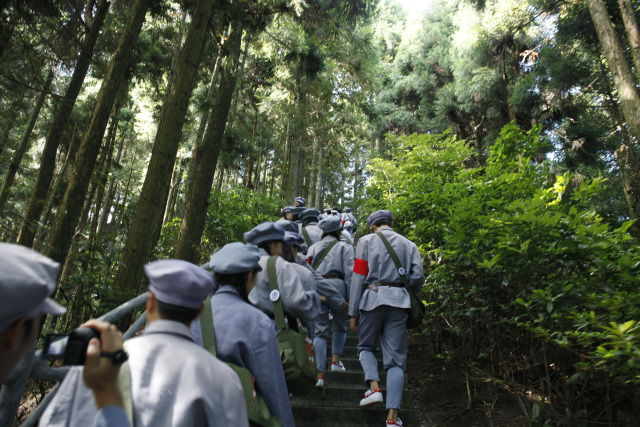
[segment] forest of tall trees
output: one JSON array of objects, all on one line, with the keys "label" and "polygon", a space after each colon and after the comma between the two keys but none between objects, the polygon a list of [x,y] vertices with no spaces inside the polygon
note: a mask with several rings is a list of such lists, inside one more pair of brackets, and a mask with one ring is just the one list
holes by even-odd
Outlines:
[{"label": "forest of tall trees", "polygon": [[556,422],[615,424],[640,415],[640,254],[637,249],[640,209],[640,2],[633,0],[431,0],[423,13],[410,15],[396,0],[7,0],[0,2],[0,240],[34,248],[63,265],[56,297],[70,312],[45,328],[66,331],[144,291],[142,265],[156,258],[181,258],[198,264],[260,222],[272,220],[299,195],[312,207],[351,206],[360,223],[375,209],[391,209],[398,216],[397,228],[420,246],[427,276],[423,297],[431,309],[422,331],[438,346],[447,341],[462,343],[458,356],[471,369],[481,360],[490,359],[493,378],[547,397],[522,406],[534,425]]}]

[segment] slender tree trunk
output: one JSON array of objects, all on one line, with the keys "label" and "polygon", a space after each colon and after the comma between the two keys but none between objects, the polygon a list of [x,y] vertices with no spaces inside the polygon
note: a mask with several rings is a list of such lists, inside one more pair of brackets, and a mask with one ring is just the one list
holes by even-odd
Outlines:
[{"label": "slender tree trunk", "polygon": [[96,39],[102,27],[109,5],[108,0],[101,0],[96,10],[95,16],[91,19],[89,32],[85,36],[69,85],[60,103],[60,107],[50,128],[41,158],[39,171],[35,186],[26,211],[18,239],[18,243],[28,247],[32,247],[36,229],[36,223],[40,217],[44,208],[49,187],[55,168],[56,155],[64,130],[68,123],[71,112],[81,89],[92,58]]},{"label": "slender tree trunk", "polygon": [[640,32],[634,9],[631,0],[618,0],[619,5],[632,53],[637,78],[640,83]]},{"label": "slender tree trunk", "polygon": [[215,169],[210,165],[216,165],[221,147],[230,107],[238,76],[239,60],[241,49],[243,26],[243,21],[238,18],[233,24],[228,43],[231,66],[223,70],[221,81],[208,123],[204,138],[204,144],[196,159],[196,164],[191,186],[188,190],[188,197],[185,212],[175,253],[175,257],[197,263],[200,257],[198,250],[201,241]]},{"label": "slender tree trunk", "polygon": [[181,162],[177,162],[174,171],[171,184],[170,190],[170,194],[163,223],[165,223],[175,216],[175,209],[177,201],[177,197],[178,191],[182,182],[182,177],[184,172],[184,168]]},{"label": "slender tree trunk", "polygon": [[114,112],[111,125],[108,132],[107,143],[104,149],[106,154],[100,162],[100,166],[97,171],[95,178],[97,187],[97,193],[94,213],[92,217],[91,230],[91,235],[94,237],[97,231],[99,222],[101,209],[112,160],[120,112],[120,105],[117,105]]},{"label": "slender tree trunk", "polygon": [[11,130],[12,130],[16,120],[18,116],[18,109],[16,105],[16,102],[12,102],[9,107],[9,111],[10,117],[1,137],[0,138],[0,156],[1,156],[6,146],[9,139]]},{"label": "slender tree trunk", "polygon": [[[98,236],[102,234],[106,225],[113,204],[114,194],[115,175],[111,174],[109,181],[109,185],[106,197],[105,198],[105,206],[103,207],[101,216],[97,231]],[[118,147],[118,150],[115,162],[118,166],[120,163],[125,141],[125,137],[123,136]],[[131,138],[130,131],[129,133],[129,138]],[[133,126],[133,121],[130,125]]]},{"label": "slender tree trunk", "polygon": [[609,69],[613,77],[624,117],[630,129],[636,140],[640,140],[640,91],[638,90],[637,83],[633,75],[626,59],[624,51],[616,34],[614,29],[605,4],[602,0],[587,0],[589,11],[597,33],[600,44],[608,64]]},{"label": "slender tree trunk", "polygon": [[317,153],[317,157],[316,162],[318,170],[316,182],[316,186],[315,191],[316,195],[315,204],[315,209],[322,210],[322,168],[322,155],[323,149],[322,145],[320,145]]},{"label": "slender tree trunk", "polygon": [[30,118],[26,129],[16,149],[5,180],[0,196],[0,212],[2,211],[7,200],[17,172],[24,156],[30,145],[32,133],[45,101],[54,76],[54,72],[52,68],[47,77]]},{"label": "slender tree trunk", "polygon": [[129,17],[122,33],[108,70],[96,100],[89,127],[83,139],[78,153],[75,170],[68,186],[56,219],[45,251],[46,255],[55,260],[62,263],[66,258],[81,211],[88,187],[113,104],[117,95],[139,34],[147,11],[149,0],[135,0],[130,9]]},{"label": "slender tree trunk", "polygon": [[281,183],[280,196],[285,199],[289,198],[292,191],[289,186],[290,182],[289,177],[291,173],[292,153],[292,139],[290,134],[291,122],[294,118],[289,117],[286,128],[285,135],[284,158],[282,161],[282,166]]},{"label": "slender tree trunk", "polygon": [[[114,285],[116,289],[137,291],[142,278],[142,268],[159,237],[170,185],[172,173],[186,116],[189,100],[193,89],[195,77],[207,35],[207,28],[213,7],[213,0],[197,0],[192,17],[192,21],[180,57],[176,76],[167,96],[159,122],[158,129],[146,177],[142,189],[123,253],[122,261],[115,278]],[[125,293],[122,298],[128,298]]]}]

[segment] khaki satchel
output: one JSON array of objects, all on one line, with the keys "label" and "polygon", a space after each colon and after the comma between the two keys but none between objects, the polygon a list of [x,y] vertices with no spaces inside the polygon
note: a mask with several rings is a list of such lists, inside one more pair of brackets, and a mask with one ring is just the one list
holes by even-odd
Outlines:
[{"label": "khaki satchel", "polygon": [[426,307],[422,301],[418,299],[413,290],[409,286],[408,279],[406,276],[406,271],[402,266],[398,257],[395,251],[386,238],[381,232],[376,232],[383,242],[397,269],[401,279],[410,296],[411,307],[409,310],[409,315],[407,321],[407,328],[410,329],[421,325],[423,321]]},{"label": "khaki satchel", "polygon": [[298,331],[291,329],[285,319],[277,281],[275,265],[278,256],[271,256],[267,262],[267,271],[269,279],[270,295],[273,306],[274,317],[276,321],[277,339],[288,391],[295,395],[305,395],[312,391],[315,385],[317,375],[314,348],[306,330],[298,319]]},{"label": "khaki satchel", "polygon": [[[225,362],[239,377],[243,389],[250,426],[281,427],[281,420],[271,414],[262,396],[255,388],[255,382],[252,373],[247,369],[234,364]],[[204,347],[216,358],[215,329],[214,331],[211,303],[211,296],[205,302],[205,307],[201,315],[200,319],[203,342]]]}]

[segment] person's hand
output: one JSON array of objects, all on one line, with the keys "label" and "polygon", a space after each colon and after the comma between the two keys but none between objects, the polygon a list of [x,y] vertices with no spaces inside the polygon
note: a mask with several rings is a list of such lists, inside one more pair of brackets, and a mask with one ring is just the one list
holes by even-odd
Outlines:
[{"label": "person's hand", "polygon": [[326,303],[328,301],[326,297],[324,296],[320,296],[320,301]]},{"label": "person's hand", "polygon": [[105,352],[112,353],[123,348],[123,342],[122,333],[113,325],[105,322],[92,319],[81,325],[84,327],[90,327],[100,332],[100,340],[95,338],[90,341],[87,349],[85,365],[83,369],[83,378],[86,385],[93,391],[98,409],[110,405],[123,406],[122,396],[118,388],[118,376],[121,365],[114,365],[111,358],[105,357],[101,357],[101,352]]},{"label": "person's hand", "polygon": [[345,310],[349,305],[347,301],[344,301],[340,306],[339,308],[342,310]]},{"label": "person's hand", "polygon": [[359,322],[359,317],[351,317],[350,320],[350,324],[353,331],[358,332]]}]

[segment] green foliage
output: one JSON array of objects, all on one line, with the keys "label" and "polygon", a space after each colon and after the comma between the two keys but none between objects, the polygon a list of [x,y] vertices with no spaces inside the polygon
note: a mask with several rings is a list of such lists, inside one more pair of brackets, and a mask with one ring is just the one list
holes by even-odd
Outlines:
[{"label": "green foliage", "polygon": [[[394,161],[376,160],[371,166],[372,179],[368,189],[368,209],[388,208],[394,211],[396,228],[415,242],[428,262],[426,291],[431,331],[446,329],[464,342],[464,358],[472,364],[488,353],[501,355],[496,371],[511,369],[526,372],[528,379],[551,362],[559,374],[550,380],[557,390],[589,390],[582,393],[552,399],[561,411],[573,414],[587,405],[597,408],[582,414],[583,419],[594,418],[598,412],[612,410],[601,405],[603,396],[615,405],[633,404],[640,410],[640,327],[640,294],[637,283],[640,266],[640,253],[628,232],[631,220],[616,228],[611,227],[594,210],[594,200],[606,189],[607,180],[599,178],[584,182],[572,190],[572,174],[554,176],[548,164],[535,162],[536,155],[548,144],[539,136],[539,127],[525,134],[512,125],[504,128],[492,147],[486,166],[477,170],[463,167],[473,153],[463,142],[457,141],[448,133],[437,135],[415,135],[395,141]],[[547,348],[543,358],[536,349],[540,346]],[[525,363],[519,358],[518,352],[529,356]]]}]

